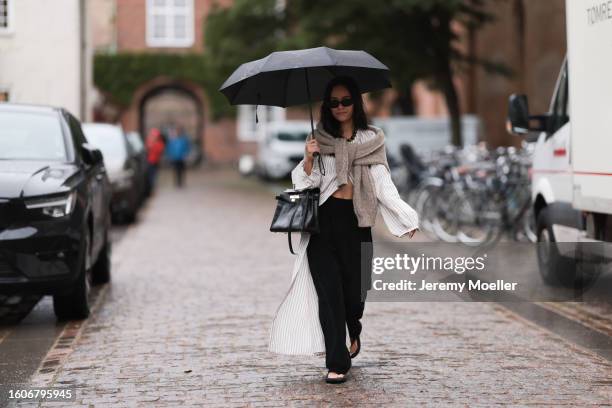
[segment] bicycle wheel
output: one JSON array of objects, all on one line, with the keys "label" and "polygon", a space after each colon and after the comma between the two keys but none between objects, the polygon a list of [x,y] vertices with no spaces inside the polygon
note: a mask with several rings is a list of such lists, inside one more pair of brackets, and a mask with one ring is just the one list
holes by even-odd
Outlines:
[{"label": "bicycle wheel", "polygon": [[441,188],[442,184],[441,179],[431,178],[422,182],[413,194],[409,198],[409,203],[419,215],[420,223],[420,227],[428,238],[434,240],[438,239],[433,230],[433,222],[435,214],[432,210],[434,206],[433,204],[436,196]]},{"label": "bicycle wheel", "polygon": [[458,224],[458,230],[457,237],[460,242],[466,245],[473,246],[479,246],[488,243],[497,232],[501,223],[501,217],[497,207],[486,194],[486,191],[468,191],[456,198],[456,208]]},{"label": "bicycle wheel", "polygon": [[433,219],[432,224],[433,231],[440,240],[451,243],[458,242],[457,234],[458,232],[458,223],[455,205],[457,199],[456,194],[455,187],[451,185],[447,185],[438,192],[428,204],[429,210]]}]

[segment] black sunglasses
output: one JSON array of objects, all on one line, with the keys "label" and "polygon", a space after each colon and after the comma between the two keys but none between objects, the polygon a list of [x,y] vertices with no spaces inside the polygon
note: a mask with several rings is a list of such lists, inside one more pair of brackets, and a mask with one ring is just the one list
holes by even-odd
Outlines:
[{"label": "black sunglasses", "polygon": [[353,105],[353,99],[349,97],[345,97],[340,101],[337,99],[332,99],[328,102],[328,106],[331,108],[337,108],[340,104],[345,107],[347,107]]}]

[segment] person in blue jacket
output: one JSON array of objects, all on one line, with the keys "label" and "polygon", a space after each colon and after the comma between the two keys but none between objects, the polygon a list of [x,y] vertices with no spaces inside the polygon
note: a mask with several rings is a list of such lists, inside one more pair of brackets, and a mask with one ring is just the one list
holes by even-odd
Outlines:
[{"label": "person in blue jacket", "polygon": [[169,133],[169,140],[166,149],[166,153],[169,160],[171,162],[175,172],[175,183],[177,187],[182,187],[184,183],[185,162],[190,150],[190,144],[189,137],[182,126],[177,127],[179,128],[170,128]]}]

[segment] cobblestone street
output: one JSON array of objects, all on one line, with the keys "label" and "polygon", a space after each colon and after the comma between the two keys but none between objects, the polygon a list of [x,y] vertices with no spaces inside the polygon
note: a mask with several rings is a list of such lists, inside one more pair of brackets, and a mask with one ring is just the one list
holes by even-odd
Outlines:
[{"label": "cobblestone street", "polygon": [[[81,325],[68,325],[33,377],[31,386],[76,387],[74,406],[296,406],[329,405],[455,406],[534,405],[610,406],[612,402],[612,367],[608,361],[587,350],[581,349],[493,303],[367,303],[363,320],[362,351],[354,362],[349,381],[341,385],[324,384],[324,357],[282,357],[266,351],[271,320],[288,287],[294,258],[288,251],[286,235],[268,232],[275,204],[274,192],[253,179],[242,179],[233,169],[205,169],[187,174],[187,186],[179,191],[170,184],[169,174],[163,174],[159,190],[113,250],[113,283],[101,289],[92,316]],[[386,239],[386,227],[379,217],[374,241]],[[41,406],[65,406],[65,403],[45,403]],[[18,406],[39,406],[35,403],[22,403]]]}]

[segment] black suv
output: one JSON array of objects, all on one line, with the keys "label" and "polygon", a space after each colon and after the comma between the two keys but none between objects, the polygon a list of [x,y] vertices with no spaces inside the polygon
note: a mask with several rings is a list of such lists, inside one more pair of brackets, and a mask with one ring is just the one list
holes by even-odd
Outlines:
[{"label": "black suv", "polygon": [[111,189],[100,151],[88,144],[78,120],[64,109],[48,107],[0,103],[0,294],[31,293],[53,296],[55,314],[60,319],[86,318],[89,314],[89,290],[91,284],[110,281],[110,209]]}]

